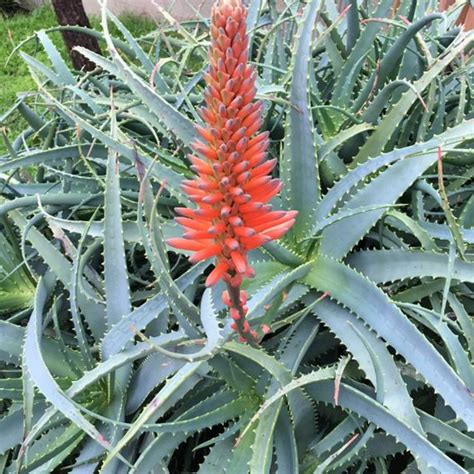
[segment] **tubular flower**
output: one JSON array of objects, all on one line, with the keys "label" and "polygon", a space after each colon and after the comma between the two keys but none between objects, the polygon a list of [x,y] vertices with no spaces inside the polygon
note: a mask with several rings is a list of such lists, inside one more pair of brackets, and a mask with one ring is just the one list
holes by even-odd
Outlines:
[{"label": "tubular flower", "polygon": [[294,223],[296,215],[295,211],[272,211],[269,202],[281,189],[282,183],[270,175],[276,164],[276,160],[267,160],[268,132],[257,133],[262,124],[262,102],[254,100],[256,92],[256,74],[253,66],[248,65],[248,38],[246,34],[246,11],[240,0],[220,0],[213,6],[211,27],[210,66],[205,78],[207,87],[204,94],[205,106],[199,111],[205,126],[196,126],[200,139],[192,144],[195,154],[188,155],[197,178],[183,182],[183,188],[191,200],[197,204],[198,209],[178,208],[176,221],[185,228],[183,237],[171,239],[167,242],[175,248],[193,251],[190,261],[194,263],[212,257],[216,257],[216,264],[205,283],[210,287],[223,278],[230,290],[223,296],[231,310],[231,316],[239,333],[250,333],[248,324],[244,319],[246,311],[243,301],[245,297],[240,290],[240,285],[244,277],[252,277],[254,273],[247,261],[247,252],[285,234]]}]

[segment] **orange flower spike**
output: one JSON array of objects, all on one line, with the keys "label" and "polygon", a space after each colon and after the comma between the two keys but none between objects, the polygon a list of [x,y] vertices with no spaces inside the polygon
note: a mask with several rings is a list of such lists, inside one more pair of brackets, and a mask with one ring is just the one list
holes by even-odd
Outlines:
[{"label": "orange flower spike", "polygon": [[191,168],[197,175],[195,179],[183,182],[183,189],[199,209],[176,208],[180,216],[176,220],[184,229],[183,238],[168,239],[169,246],[194,252],[189,261],[195,262],[212,257],[216,258],[215,269],[207,276],[206,285],[211,286],[222,280],[226,283],[227,289],[222,299],[230,309],[233,322],[232,326],[238,333],[241,339],[253,345],[257,343],[255,331],[251,330],[245,317],[248,310],[245,305],[247,296],[240,288],[243,277],[253,277],[254,271],[248,264],[247,255],[249,251],[284,235],[294,223],[296,211],[272,211],[268,202],[281,190],[281,182],[270,175],[276,164],[276,160],[266,160],[269,143],[268,132],[257,133],[263,122],[263,103],[255,101],[256,87],[256,75],[254,67],[248,64],[248,38],[246,34],[246,10],[241,0],[218,0],[214,5],[211,18],[211,45],[209,55],[210,67],[204,78],[207,86],[204,94],[205,106],[198,111],[204,123],[195,127],[200,138],[191,145],[196,155],[188,155],[192,164]]}]

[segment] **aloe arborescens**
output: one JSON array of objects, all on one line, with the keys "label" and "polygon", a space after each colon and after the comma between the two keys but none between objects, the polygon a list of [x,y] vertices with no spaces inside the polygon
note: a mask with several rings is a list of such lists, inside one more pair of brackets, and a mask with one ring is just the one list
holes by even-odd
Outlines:
[{"label": "aloe arborescens", "polygon": [[254,100],[256,92],[256,75],[253,67],[248,64],[248,38],[246,34],[246,11],[240,0],[222,0],[213,7],[211,28],[210,67],[205,77],[207,85],[205,96],[206,105],[200,112],[206,126],[195,126],[202,140],[193,143],[193,148],[200,157],[191,155],[192,168],[199,175],[193,180],[186,181],[183,186],[190,199],[197,203],[198,209],[178,208],[177,212],[182,216],[176,219],[186,230],[182,238],[169,239],[169,244],[176,248],[194,251],[189,261],[194,262],[215,256],[218,262],[206,281],[206,285],[211,286],[221,279],[225,280],[228,290],[223,295],[224,303],[229,306],[234,328],[240,334],[241,340],[254,343],[256,339],[256,331],[251,331],[245,317],[246,311],[246,293],[239,288],[244,277],[253,277],[253,271],[247,263],[247,252],[285,234],[294,223],[296,211],[272,211],[268,202],[281,190],[282,182],[269,176],[277,160],[266,160],[269,141],[267,132],[257,133],[262,124],[262,102]]},{"label": "aloe arborescens", "polygon": [[[411,0],[402,0],[399,12],[412,23],[406,28],[392,16],[393,0],[353,3],[345,16],[338,13],[337,2],[297,1],[280,10],[277,2],[253,2],[246,21],[250,48],[248,58],[258,74],[259,96],[265,99],[264,123],[259,130],[261,109],[254,101],[252,69],[238,64],[246,47],[241,4],[220,4],[214,16],[212,57],[201,137],[194,128],[195,104],[203,92],[202,73],[208,26],[201,20],[163,26],[151,35],[136,40],[115,15],[103,10],[103,30],[108,56],[80,49],[98,67],[93,75],[75,75],[49,38],[57,30],[40,31],[27,41],[43,46],[40,57],[21,53],[39,88],[21,97],[0,120],[6,128],[23,117],[28,127],[0,149],[0,234],[9,240],[0,250],[0,314],[0,472],[55,472],[63,469],[88,472],[175,472],[268,474],[272,472],[419,472],[466,473],[474,464],[473,346],[474,278],[474,192],[472,186],[474,125],[469,54],[474,34],[457,30],[458,2],[438,21],[436,0],[414,6]],[[259,165],[268,167],[260,176],[270,182],[264,131],[270,130],[279,163],[272,174],[283,181],[282,208],[300,211],[285,243],[272,241],[266,252],[248,250],[271,237],[276,219],[293,217],[261,209],[269,203],[256,193],[277,192],[278,183],[248,189]],[[194,166],[200,177],[185,186],[196,206],[181,212],[184,240],[194,259],[210,258],[191,266],[180,258],[169,261],[165,240],[177,235],[169,218],[178,204],[191,202],[181,187],[186,172],[181,151],[196,140]],[[256,342],[248,326],[273,329],[257,348],[227,340],[230,327],[220,327],[226,311],[214,301],[229,282],[231,290],[224,294],[240,334],[251,344]],[[217,264],[207,283],[220,283],[199,293],[203,270]],[[226,177],[242,190],[226,204]],[[10,298],[23,284],[26,277],[29,298]],[[250,195],[255,215],[237,201],[244,194]],[[110,36],[110,22],[120,36]],[[248,264],[258,276],[250,280]],[[245,126],[242,138],[231,137]],[[435,171],[442,155],[442,174]]]}]

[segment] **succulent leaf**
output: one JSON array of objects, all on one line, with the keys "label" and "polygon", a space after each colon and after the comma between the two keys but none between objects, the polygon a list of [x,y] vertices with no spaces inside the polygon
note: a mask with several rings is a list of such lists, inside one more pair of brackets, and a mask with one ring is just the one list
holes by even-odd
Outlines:
[{"label": "succulent leaf", "polygon": [[[103,473],[172,472],[230,473],[399,472],[401,460],[409,472],[467,472],[473,470],[473,402],[474,314],[472,257],[474,240],[473,137],[471,70],[473,33],[459,27],[459,1],[440,15],[436,0],[366,3],[349,0],[277,2],[218,0],[209,20],[199,13],[194,20],[180,22],[159,6],[164,21],[158,29],[136,38],[125,19],[114,16],[102,1],[102,31],[76,26],[55,27],[34,33],[16,46],[38,89],[21,95],[0,118],[0,301],[0,471]],[[96,67],[93,72],[73,71],[53,35],[68,31],[105,41],[104,55],[78,48]]]}]

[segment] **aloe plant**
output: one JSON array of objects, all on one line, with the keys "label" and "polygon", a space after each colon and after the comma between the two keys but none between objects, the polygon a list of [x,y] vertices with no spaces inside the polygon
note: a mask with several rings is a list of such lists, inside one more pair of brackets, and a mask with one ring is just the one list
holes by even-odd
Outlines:
[{"label": "aloe plant", "polygon": [[3,228],[4,232],[0,236],[0,314],[7,314],[24,309],[30,305],[35,291],[35,286],[30,274],[25,268],[25,263],[21,256],[16,240],[17,238],[8,222],[3,219]]},{"label": "aloe plant", "polygon": [[[256,274],[240,283],[247,296],[245,320],[260,337],[250,345],[236,340],[228,308],[221,299],[226,284],[215,278],[209,288],[205,284],[214,267],[212,260],[188,261],[189,251],[169,247],[183,232],[175,222],[177,207],[196,209],[186,190],[194,173],[187,156],[202,126],[198,108],[205,96],[206,55],[209,48],[209,23],[203,18],[181,24],[172,21],[147,37],[135,39],[103,5],[101,32],[80,29],[106,41],[108,56],[79,50],[98,67],[94,73],[75,75],[56,51],[45,30],[34,36],[50,57],[47,65],[23,53],[39,91],[21,97],[8,114],[21,114],[30,126],[19,137],[5,138],[9,154],[0,159],[3,198],[0,208],[9,245],[16,249],[14,266],[34,296],[18,306],[10,305],[0,321],[0,411],[0,466],[4,472],[49,472],[62,467],[74,473],[97,472],[303,473],[344,472],[469,472],[473,466],[474,391],[472,314],[474,309],[472,150],[474,123],[472,108],[472,34],[454,28],[460,3],[442,14],[425,15],[435,2],[401,2],[397,16],[391,17],[392,2],[369,5],[350,1],[348,6],[316,1],[287,3],[281,11],[273,2],[250,2],[246,18],[250,55],[257,74],[257,98],[263,102],[261,131],[269,133],[269,158],[278,160],[272,175],[283,182],[282,196],[271,199],[276,212],[299,211],[294,225],[285,236],[246,253],[247,263]],[[116,25],[121,37],[110,35],[109,23]]]}]

